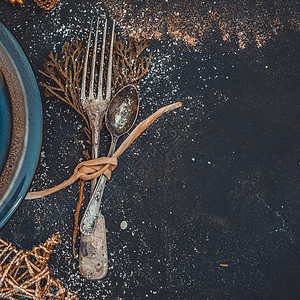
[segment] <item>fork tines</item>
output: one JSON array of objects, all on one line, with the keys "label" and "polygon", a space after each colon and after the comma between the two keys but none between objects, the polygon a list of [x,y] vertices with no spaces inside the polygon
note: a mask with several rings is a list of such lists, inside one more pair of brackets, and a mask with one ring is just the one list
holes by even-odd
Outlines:
[{"label": "fork tines", "polygon": [[[106,94],[104,98],[103,91],[103,77],[104,67],[105,47],[106,41],[107,23],[107,19],[105,19],[105,23],[103,33],[102,43],[102,47],[100,61],[100,65],[98,79],[98,89],[96,94],[94,91],[95,71],[96,67],[97,53],[98,35],[99,31],[99,17],[96,26],[96,30],[94,40],[93,52],[92,57],[92,63],[90,71],[89,82],[89,94],[90,95],[86,96],[86,86],[89,55],[90,46],[91,42],[91,38],[93,30],[93,21],[91,27],[89,33],[84,64],[83,71],[82,79],[81,92],[80,98],[83,104],[86,99],[94,99],[97,103],[101,100],[108,102],[110,101],[112,90],[111,86],[112,82],[112,68],[113,46],[114,38],[115,20],[113,23],[112,33],[110,45],[110,49],[108,62],[107,75],[106,86],[105,90]],[[95,98],[95,94],[97,95]]]}]

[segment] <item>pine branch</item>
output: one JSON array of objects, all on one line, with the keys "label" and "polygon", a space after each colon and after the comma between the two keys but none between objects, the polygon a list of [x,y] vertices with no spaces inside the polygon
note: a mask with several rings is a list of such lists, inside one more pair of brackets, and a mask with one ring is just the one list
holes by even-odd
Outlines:
[{"label": "pine branch", "polygon": [[[61,55],[55,54],[51,51],[43,66],[43,70],[38,71],[48,79],[48,83],[40,83],[45,89],[45,97],[54,97],[72,107],[82,118],[86,125],[83,129],[87,137],[87,141],[91,146],[91,137],[89,121],[80,101],[80,91],[85,50],[81,42],[77,38],[71,43],[64,43]],[[120,89],[128,84],[139,85],[141,80],[149,70],[149,67],[152,56],[152,51],[147,53],[145,51],[149,46],[147,42],[139,42],[135,40],[130,40],[126,43],[121,40],[114,40],[113,72],[113,90],[114,94]],[[109,59],[105,56],[105,62]],[[106,77],[106,69],[103,76]],[[85,157],[88,157],[88,154],[84,153]],[[107,42],[107,47],[111,43]],[[106,54],[110,51],[107,49]]]}]

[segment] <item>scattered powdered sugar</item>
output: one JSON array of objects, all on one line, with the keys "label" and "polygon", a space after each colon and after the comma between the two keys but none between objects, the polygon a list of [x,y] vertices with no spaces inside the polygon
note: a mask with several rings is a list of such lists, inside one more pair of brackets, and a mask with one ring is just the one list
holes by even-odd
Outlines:
[{"label": "scattered powdered sugar", "polygon": [[[244,23],[236,20],[220,22],[216,25],[223,32],[216,51],[207,50],[204,41],[215,42],[215,38],[204,38],[205,34],[214,30],[213,23],[219,19],[217,13],[221,14],[223,6],[209,11],[209,4],[198,5],[206,9],[206,15],[213,15],[199,24],[189,17],[202,14],[196,10],[180,11],[180,0],[171,9],[172,1],[167,4],[156,1],[158,5],[151,6],[149,1],[132,4],[128,1],[79,1],[75,3],[61,0],[54,10],[38,13],[29,5],[16,11],[15,25],[11,26],[29,58],[33,63],[39,81],[46,80],[37,72],[50,51],[59,52],[64,42],[72,42],[76,36],[81,40],[86,40],[92,19],[96,16],[117,18],[117,34],[125,37],[147,37],[153,54],[149,70],[138,88],[140,95],[140,108],[137,124],[163,105],[179,101],[183,101],[183,107],[160,118],[121,156],[119,164],[105,190],[102,207],[107,223],[108,234],[109,270],[108,276],[101,282],[89,282],[80,275],[77,262],[72,253],[72,237],[78,189],[78,183],[54,195],[37,200],[25,201],[22,210],[34,226],[30,242],[36,242],[57,230],[61,232],[62,238],[61,244],[55,250],[53,259],[50,263],[53,276],[70,289],[78,294],[79,299],[134,299],[134,288],[141,289],[146,285],[148,290],[135,299],[150,298],[164,290],[166,281],[174,291],[178,285],[196,286],[194,279],[183,281],[179,278],[180,270],[187,272],[185,268],[190,268],[188,256],[180,257],[175,255],[176,241],[169,236],[177,236],[173,225],[166,220],[152,218],[152,207],[144,200],[151,198],[151,187],[161,187],[160,199],[154,199],[157,206],[168,199],[167,191],[173,186],[172,178],[158,176],[162,173],[171,174],[186,157],[191,164],[195,165],[199,162],[194,152],[185,152],[190,148],[197,147],[205,130],[216,121],[218,111],[236,100],[228,95],[224,86],[231,83],[241,49],[247,51],[250,31],[260,26],[259,22],[250,27],[251,19]],[[48,188],[70,177],[77,163],[83,160],[82,151],[89,147],[83,130],[83,122],[75,113],[63,104],[47,100],[43,95],[44,113],[44,137],[39,166],[32,186],[32,190]],[[254,36],[257,48],[264,46],[267,40],[276,34],[277,26],[282,26],[283,20],[275,26],[273,21],[267,28],[267,32],[256,32]],[[106,155],[111,136],[104,129],[101,135],[101,155]],[[234,44],[234,51],[222,46],[226,42]],[[207,153],[206,164],[213,167],[214,162]],[[24,12],[30,13],[30,18],[24,23]],[[86,207],[89,195],[85,192],[86,199],[82,207]],[[174,265],[174,260],[181,260],[179,267]],[[169,208],[168,215],[173,216],[173,210]],[[19,225],[13,220],[17,231]],[[294,22],[295,31],[299,26]],[[168,32],[164,32],[166,23]],[[191,244],[191,250],[197,249]],[[172,26],[173,17],[176,21]]]}]

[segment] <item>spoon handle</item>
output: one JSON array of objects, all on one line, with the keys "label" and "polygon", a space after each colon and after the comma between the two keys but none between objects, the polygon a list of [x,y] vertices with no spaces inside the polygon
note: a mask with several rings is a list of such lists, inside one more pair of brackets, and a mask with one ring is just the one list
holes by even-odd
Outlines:
[{"label": "spoon handle", "polygon": [[[82,234],[87,235],[92,235],[94,231],[96,223],[97,218],[100,210],[101,202],[105,186],[107,180],[105,176],[101,175],[92,194],[91,198],[86,209],[80,225],[80,230]],[[109,157],[111,157],[114,153],[118,138],[119,137],[113,136],[112,137],[111,143],[109,151],[108,156]]]},{"label": "spoon handle", "polygon": [[102,198],[106,182],[106,177],[103,175],[101,175],[97,183],[89,203],[82,219],[80,226],[80,230],[82,234],[87,235],[91,235],[94,231],[95,226],[97,218],[100,208]]}]

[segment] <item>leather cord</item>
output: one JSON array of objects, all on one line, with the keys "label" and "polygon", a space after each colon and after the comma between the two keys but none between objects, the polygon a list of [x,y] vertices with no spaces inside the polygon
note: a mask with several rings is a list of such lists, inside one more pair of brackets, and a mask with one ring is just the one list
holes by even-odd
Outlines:
[{"label": "leather cord", "polygon": [[139,124],[128,136],[120,146],[115,152],[112,157],[103,157],[95,159],[82,162],[77,165],[74,171],[73,175],[63,182],[51,188],[40,191],[30,192],[26,195],[25,199],[34,199],[46,196],[56,192],[72,184],[79,179],[87,180],[91,180],[98,177],[103,173],[109,180],[111,177],[111,172],[116,168],[118,163],[117,159],[134,141],[138,136],[142,134],[144,130],[150,126],[154,121],[162,115],[167,112],[175,109],[182,106],[182,102],[177,102],[172,104],[162,107]]}]

